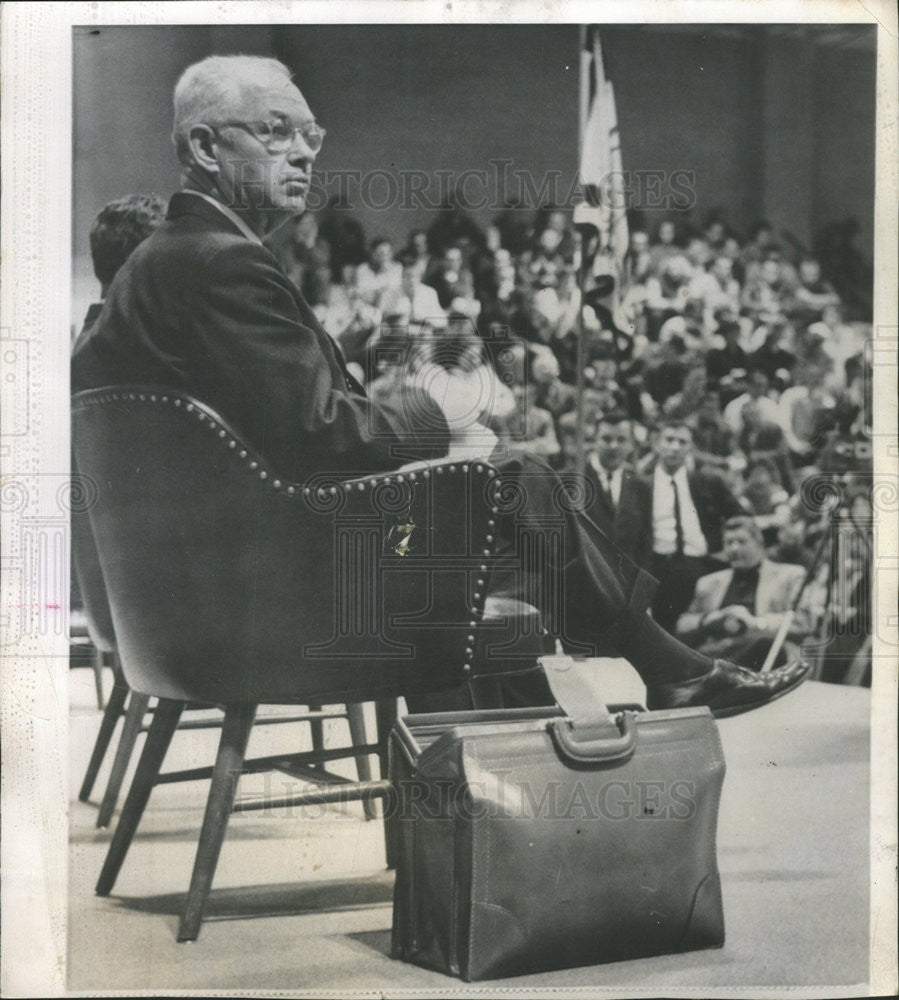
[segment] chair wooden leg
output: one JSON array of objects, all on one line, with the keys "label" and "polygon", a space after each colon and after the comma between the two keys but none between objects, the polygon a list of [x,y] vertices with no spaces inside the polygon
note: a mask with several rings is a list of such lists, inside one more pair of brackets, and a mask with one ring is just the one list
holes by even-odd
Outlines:
[{"label": "chair wooden leg", "polygon": [[97,828],[107,827],[111,820],[117,803],[121,787],[136,744],[137,738],[140,733],[149,703],[149,696],[132,692],[125,717],[122,731],[105,793],[101,803],[96,823]]},{"label": "chair wooden leg", "polygon": [[[318,752],[324,749],[323,721],[319,719],[309,720],[312,750]],[[310,711],[320,711],[323,704],[316,702],[310,702],[308,706]],[[313,763],[312,767],[319,766]]]},{"label": "chair wooden leg", "polygon": [[105,701],[104,697],[103,682],[104,655],[99,649],[95,649],[94,654],[92,667],[94,676],[97,701],[98,708],[103,709]]},{"label": "chair wooden leg", "polygon": [[96,887],[96,894],[106,897],[111,892],[144,810],[183,710],[184,702],[160,699],[156,709],[136,771]]},{"label": "chair wooden leg", "polygon": [[[398,715],[396,698],[377,701],[375,705],[377,729],[377,740],[379,748],[380,774],[381,779],[388,777],[388,744],[390,731]],[[395,869],[399,848],[398,843],[399,830],[393,814],[395,803],[392,798],[387,798],[384,805],[385,849],[387,869]]]},{"label": "chair wooden leg", "polygon": [[129,689],[123,677],[118,673],[115,678],[113,689],[104,711],[100,727],[78,797],[83,802],[88,800],[120,716],[123,712]]},{"label": "chair wooden leg", "polygon": [[255,706],[228,706],[225,713],[220,741],[188,895],[177,938],[179,942],[195,940],[198,935],[207,898],[210,890],[244,762],[247,744],[255,716]]},{"label": "chair wooden leg", "polygon": [[[345,706],[352,745],[361,746],[367,743],[364,715],[364,706],[360,703],[347,703]],[[363,753],[355,757],[358,781],[371,781],[371,767],[368,754]],[[373,799],[364,799],[362,804],[366,820],[373,820],[377,815]]]}]

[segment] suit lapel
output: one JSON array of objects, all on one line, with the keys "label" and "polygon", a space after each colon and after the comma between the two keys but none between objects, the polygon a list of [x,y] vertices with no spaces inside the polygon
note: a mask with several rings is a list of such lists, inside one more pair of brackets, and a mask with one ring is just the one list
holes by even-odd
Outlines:
[{"label": "suit lapel", "polygon": [[755,603],[755,615],[766,615],[771,609],[776,574],[774,565],[767,559],[763,559],[760,564]]},{"label": "suit lapel", "polygon": [[597,496],[597,502],[603,514],[614,524],[616,517],[616,511],[612,502],[603,485],[599,475],[590,461],[585,466],[586,471],[591,478],[596,488]]},{"label": "suit lapel", "polygon": [[715,574],[715,584],[717,588],[717,592],[713,596],[714,611],[720,609],[733,579],[733,569],[728,569]]}]

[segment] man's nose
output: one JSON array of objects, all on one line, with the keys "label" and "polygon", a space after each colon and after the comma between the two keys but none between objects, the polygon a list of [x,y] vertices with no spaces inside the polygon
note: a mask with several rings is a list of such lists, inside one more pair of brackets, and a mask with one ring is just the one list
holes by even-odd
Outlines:
[{"label": "man's nose", "polygon": [[301,133],[297,132],[294,137],[294,141],[288,152],[288,160],[292,163],[307,163],[312,164],[316,158],[317,152],[310,147]]}]

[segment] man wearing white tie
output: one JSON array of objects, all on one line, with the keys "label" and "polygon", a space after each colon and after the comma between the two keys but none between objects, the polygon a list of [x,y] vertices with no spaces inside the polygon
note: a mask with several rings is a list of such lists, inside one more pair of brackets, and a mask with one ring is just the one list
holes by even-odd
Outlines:
[{"label": "man wearing white tie", "polygon": [[656,445],[657,461],[650,481],[652,496],[652,572],[659,582],[652,608],[654,617],[664,629],[672,632],[680,614],[684,612],[692,600],[696,579],[724,565],[711,556],[722,548],[722,528],[726,520],[743,512],[741,506],[722,479],[712,473],[688,471],[687,462],[692,449],[692,432],[688,425],[679,420],[666,420],[661,425]]}]

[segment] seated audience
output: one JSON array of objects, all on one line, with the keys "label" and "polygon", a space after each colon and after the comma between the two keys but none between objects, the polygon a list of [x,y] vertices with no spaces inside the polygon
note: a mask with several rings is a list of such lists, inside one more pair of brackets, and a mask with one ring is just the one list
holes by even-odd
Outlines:
[{"label": "seated audience", "polygon": [[776,544],[780,527],[789,522],[791,515],[789,493],[782,487],[779,471],[774,461],[767,457],[753,457],[747,464],[743,474],[744,484],[741,498],[748,511],[762,531],[766,544]]},{"label": "seated audience", "polygon": [[401,276],[400,285],[390,285],[381,292],[377,304],[385,323],[404,325],[416,325],[427,322],[432,329],[446,328],[447,316],[440,304],[436,291],[431,287],[422,283],[419,258],[409,251],[400,255]]},{"label": "seated audience", "polygon": [[[700,577],[696,582],[695,593],[688,609],[677,620],[676,633],[682,641],[710,655],[733,657],[756,671],[762,666],[786,614],[790,611],[805,578],[805,570],[800,566],[773,562],[766,557],[760,529],[751,517],[732,517],[724,526],[724,554],[730,568]],[[793,615],[786,637],[798,643],[808,635],[813,623],[807,605],[801,603]],[[786,654],[782,651],[776,662],[781,662]]]},{"label": "seated audience", "polygon": [[380,297],[388,288],[400,286],[401,281],[402,267],[394,258],[392,242],[384,237],[378,237],[371,242],[369,260],[360,264],[356,272],[356,286],[358,293],[364,301],[371,305],[376,305]]},{"label": "seated audience", "polygon": [[307,212],[298,216],[277,234],[276,255],[283,270],[313,308],[327,303],[331,276],[331,247],[320,235],[318,223],[313,213]]},{"label": "seated audience", "polygon": [[806,257],[799,263],[798,284],[793,291],[793,309],[801,310],[812,314],[812,318],[820,318],[825,308],[841,305],[839,297],[830,283],[822,279],[820,264],[815,258]]},{"label": "seated audience", "polygon": [[546,410],[536,405],[536,386],[532,384],[516,386],[514,390],[516,405],[515,409],[508,413],[502,421],[501,446],[512,453],[527,453],[539,455],[548,459],[556,458],[561,451],[552,415]]}]

